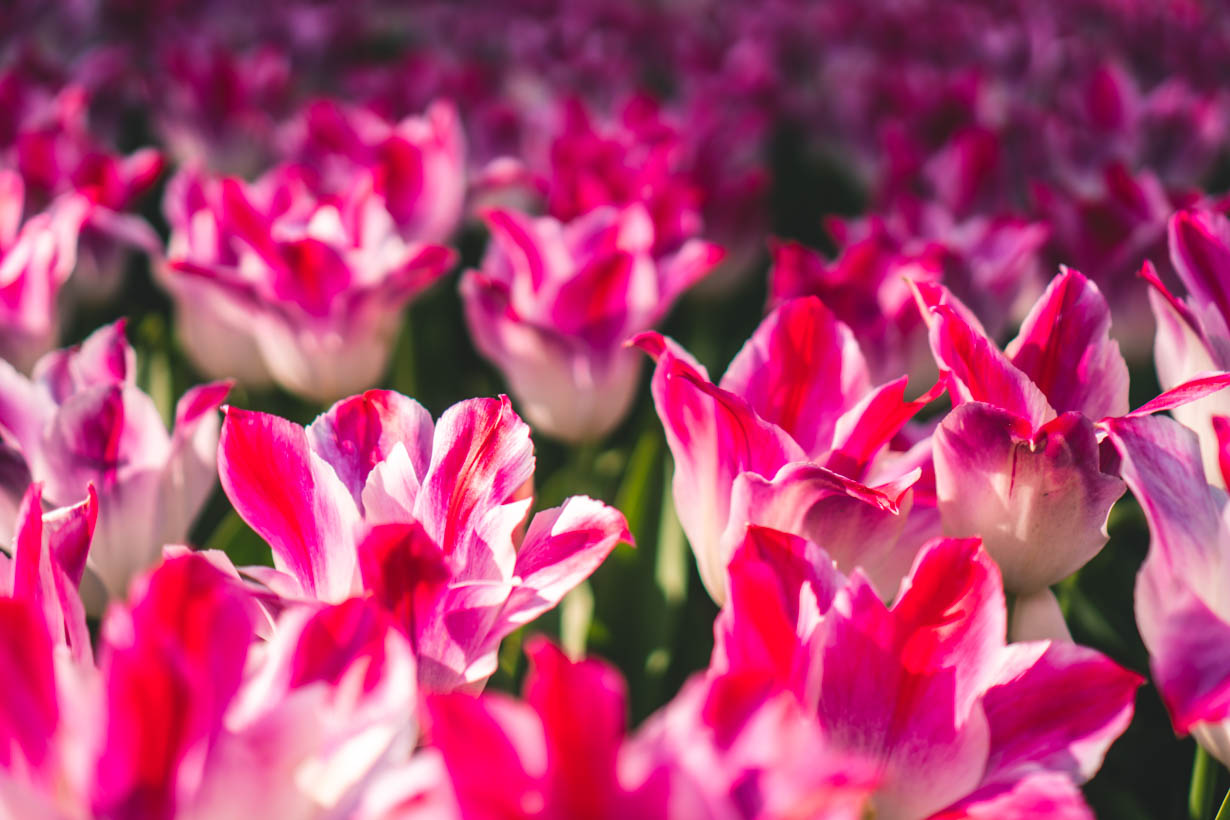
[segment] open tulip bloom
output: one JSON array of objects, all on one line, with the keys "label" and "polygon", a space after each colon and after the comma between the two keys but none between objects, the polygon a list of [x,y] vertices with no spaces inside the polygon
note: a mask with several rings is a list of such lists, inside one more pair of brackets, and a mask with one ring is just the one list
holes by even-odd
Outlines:
[{"label": "open tulip bloom", "polygon": [[1052,282],[1026,318],[1017,337],[1001,353],[969,310],[939,285],[915,284],[919,302],[929,323],[931,347],[954,406],[935,431],[933,448],[937,498],[945,535],[979,537],[1002,570],[1006,590],[1018,597],[1017,606],[1031,613],[1030,624],[1014,624],[1014,633],[1062,629],[1062,619],[1049,586],[1073,573],[1096,555],[1108,539],[1106,526],[1111,507],[1126,489],[1120,477],[1103,469],[1098,424],[1114,418],[1139,416],[1174,408],[1230,385],[1230,373],[1208,374],[1179,385],[1129,413],[1127,367],[1109,333],[1111,313],[1096,286],[1078,272],[1065,268]]},{"label": "open tulip bloom", "polygon": [[657,362],[651,389],[675,461],[674,492],[677,510],[707,590],[718,603],[726,599],[726,564],[748,524],[764,525],[808,537],[823,545],[845,571],[862,565],[886,595],[896,586],[922,542],[938,531],[933,508],[911,491],[927,467],[929,446],[926,441],[902,449],[902,427],[935,396],[934,390],[915,400],[905,400],[906,377],[873,388],[863,356],[851,331],[813,296],[787,302],[768,315],[732,362],[718,385],[712,384],[704,368],[676,344],[656,333],[641,334],[634,342]]},{"label": "open tulip bloom", "polygon": [[165,209],[173,228],[162,280],[178,304],[180,334],[188,351],[203,371],[258,386],[274,382],[311,400],[330,401],[374,385],[383,373],[397,335],[404,306],[452,266],[455,254],[443,246],[402,239],[371,172],[355,174],[341,196],[317,197],[306,169],[288,165],[274,170],[254,184],[182,171],[168,186]]},{"label": "open tulip bloom", "polygon": [[[183,395],[175,406],[174,429],[169,434],[151,397],[136,387],[136,356],[126,340],[124,321],[99,328],[78,347],[48,353],[35,366],[30,379],[0,361],[0,458],[9,459],[0,488],[0,515],[15,508],[13,499],[20,498],[31,481],[41,482],[44,501],[55,506],[70,506],[97,492],[98,522],[87,565],[109,596],[123,596],[132,577],[160,560],[164,544],[185,542],[191,524],[214,486],[219,422],[217,410],[231,387],[227,381],[197,386]],[[13,520],[0,518],[0,538],[12,530]]]},{"label": "open tulip bloom", "polygon": [[627,413],[635,396],[641,365],[638,355],[624,346],[626,338],[656,326],[686,289],[710,272],[724,255],[718,247],[694,238],[664,258],[654,257],[655,227],[644,205],[634,204],[621,208],[601,207],[564,225],[548,216],[536,219],[511,211],[495,210],[485,215],[492,237],[481,270],[469,271],[462,277],[461,290],[471,334],[479,351],[501,369],[528,420],[543,433],[572,442],[598,439],[615,427]]},{"label": "open tulip bloom", "polygon": [[730,596],[715,626],[716,643],[710,674],[738,679],[742,692],[786,688],[816,723],[829,751],[870,762],[876,775],[870,794],[871,815],[889,820],[1051,816],[1091,818],[1077,787],[1096,772],[1109,745],[1131,721],[1135,690],[1143,681],[1095,651],[1060,640],[1005,644],[1006,612],[999,571],[976,539],[935,539],[923,547],[890,607],[859,569],[845,579],[816,544],[781,532],[751,527],[730,564]]},{"label": "open tulip bloom", "polygon": [[217,457],[223,488],[243,519],[271,545],[275,569],[250,568],[247,572],[286,599],[336,602],[367,592],[393,614],[415,648],[421,683],[430,690],[478,689],[495,670],[500,639],[555,605],[598,566],[619,541],[631,542],[622,513],[588,497],[576,496],[529,519],[534,461],[529,429],[514,412],[507,398],[469,400],[451,407],[435,424],[421,404],[394,392],[372,391],[338,402],[306,429],[273,415],[228,408]]},{"label": "open tulip bloom", "polygon": [[[97,666],[88,655],[88,634],[74,590],[49,599],[47,582],[72,569],[44,552],[40,568],[37,533],[29,544],[19,542],[17,579],[0,602],[0,651],[10,696],[0,710],[0,732],[5,750],[0,781],[0,812],[10,817],[219,818],[254,812],[286,818],[321,818],[353,810],[379,770],[404,761],[414,740],[414,658],[407,640],[378,607],[359,599],[313,612],[286,613],[273,642],[261,643],[252,632],[256,606],[241,584],[195,553],[172,558],[134,583],[127,603],[113,605],[103,621]],[[84,635],[86,653],[76,652]]]}]

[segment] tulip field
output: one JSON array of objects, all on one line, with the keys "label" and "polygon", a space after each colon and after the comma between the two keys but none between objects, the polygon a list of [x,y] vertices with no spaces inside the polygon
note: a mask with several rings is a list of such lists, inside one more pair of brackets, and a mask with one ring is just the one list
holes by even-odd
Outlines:
[{"label": "tulip field", "polygon": [[711,820],[1230,820],[1230,8],[1217,0],[514,0],[463,3],[434,0],[9,0],[0,18],[0,819]]}]

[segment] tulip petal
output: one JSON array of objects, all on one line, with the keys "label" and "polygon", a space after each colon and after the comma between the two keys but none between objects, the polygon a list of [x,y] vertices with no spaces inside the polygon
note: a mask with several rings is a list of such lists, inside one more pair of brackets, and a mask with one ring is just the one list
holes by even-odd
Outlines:
[{"label": "tulip petal", "polygon": [[1122,734],[1132,719],[1136,691],[1144,680],[1094,650],[1068,642],[1015,643],[1006,647],[999,681],[987,690],[982,703],[991,728],[992,748],[985,777],[986,782],[1017,780],[1040,767],[1067,775],[1076,782],[1084,782],[1096,773],[1110,744]]},{"label": "tulip petal", "polygon": [[490,510],[512,500],[516,492],[533,475],[534,459],[528,426],[516,416],[507,397],[496,399],[473,399],[454,405],[441,416],[435,427],[431,460],[415,503],[415,517],[435,543],[448,555],[458,551],[457,561],[467,561],[471,535],[478,527],[480,519]]},{"label": "tulip petal", "polygon": [[827,555],[810,540],[765,527],[749,526],[729,565],[730,583],[729,599],[715,623],[715,646],[710,668],[716,672],[759,673],[779,685],[789,686],[797,681],[800,660],[805,657],[800,651],[823,613],[828,610],[838,589],[845,580]]},{"label": "tulip petal", "polygon": [[1150,551],[1136,582],[1136,617],[1143,641],[1149,650],[1152,674],[1178,732],[1188,732],[1199,723],[1220,721],[1230,716],[1230,662],[1221,648],[1230,637],[1230,616],[1224,594],[1230,570],[1224,558],[1230,541],[1219,505],[1224,498],[1206,485],[1198,444],[1192,432],[1164,416],[1108,420],[1109,436],[1122,457],[1120,471],[1145,513],[1152,535]]},{"label": "tulip petal", "polygon": [[558,604],[566,594],[591,575],[619,543],[631,544],[633,540],[622,513],[596,500],[583,496],[569,497],[563,506],[537,513],[531,521],[518,553],[514,573],[518,582],[508,600],[501,618],[488,640],[497,641],[516,628]]},{"label": "tulip petal", "polygon": [[673,484],[677,513],[694,552],[703,583],[716,602],[724,601],[727,557],[722,548],[722,534],[730,522],[730,489],[739,473],[750,472],[766,477],[773,476],[787,463],[806,460],[802,448],[781,429],[762,420],[742,398],[712,385],[688,360],[674,354],[675,346],[656,334],[645,334],[634,341],[658,360],[652,383],[653,396],[675,463]]},{"label": "tulip petal", "polygon": [[1166,391],[1125,415],[1132,417],[1143,416],[1179,408],[1219,392],[1230,385],[1230,373],[1222,372],[1196,376]]},{"label": "tulip petal", "polygon": [[1031,310],[1022,325],[1021,331],[1005,351],[1014,366],[1026,374],[1045,396],[1049,404],[1057,413],[1078,412],[1092,419],[1125,414],[1128,409],[1128,370],[1117,343],[1110,338],[1111,315],[1105,299],[1094,283],[1075,270],[1063,268]]},{"label": "tulip petal", "polygon": [[431,416],[419,403],[396,392],[383,390],[369,390],[362,394],[338,401],[306,429],[311,449],[329,463],[361,509],[363,489],[373,468],[387,459],[396,444],[401,443],[410,457],[414,475],[421,479],[426,474],[431,455],[434,426]]},{"label": "tulip petal", "polygon": [[737,477],[731,491],[729,526],[723,536],[723,545],[732,552],[739,539],[738,528],[753,524],[801,536],[816,543],[843,572],[848,573],[861,566],[884,596],[891,595],[914,559],[914,547],[906,545],[907,554],[898,554],[899,539],[908,513],[909,499],[905,498],[905,511],[899,505],[907,488],[893,488],[891,493],[868,487],[813,464],[797,463],[783,467],[771,480],[748,472]]},{"label": "tulip petal", "polygon": [[276,567],[297,577],[306,593],[325,600],[338,601],[350,596],[356,570],[355,543],[359,514],[353,498],[329,465],[310,450],[305,429],[275,416],[228,407],[219,445],[219,473],[224,491],[244,520],[272,546]]},{"label": "tulip petal", "polygon": [[1230,220],[1212,211],[1185,210],[1177,213],[1170,220],[1168,230],[1171,261],[1185,287],[1200,303],[1215,305],[1226,322],[1230,324]]},{"label": "tulip petal", "polygon": [[105,681],[107,708],[103,752],[97,764],[92,801],[96,813],[113,817],[172,817],[179,794],[192,792],[199,783],[208,749],[221,726],[223,714],[240,684],[251,637],[247,606],[240,588],[203,558],[188,555],[168,561],[134,587],[131,606],[111,609],[103,626],[102,672]]},{"label": "tulip petal", "polygon": [[611,811],[621,790],[617,775],[617,760],[626,725],[626,695],[623,680],[615,669],[596,660],[570,661],[557,646],[540,637],[527,643],[526,652],[532,666],[525,685],[525,700],[540,716],[545,737],[549,777],[546,792],[547,801],[562,817],[599,817]]},{"label": "tulip petal", "polygon": [[964,312],[950,295],[930,308],[929,331],[931,348],[955,404],[978,401],[1002,408],[1038,426],[1054,417],[1055,413],[1043,394],[1027,375],[1015,366],[975,324],[968,320]]},{"label": "tulip petal", "polygon": [[838,418],[870,390],[870,382],[864,357],[850,329],[815,297],[803,297],[780,306],[767,316],[731,363],[720,383],[720,388],[743,398],[760,418],[785,430],[812,459],[830,450]]},{"label": "tulip petal", "polygon": [[5,696],[0,703],[0,766],[15,772],[21,770],[20,760],[36,770],[49,755],[60,717],[53,659],[53,644],[49,638],[45,622],[34,601],[20,598],[0,598],[0,674],[5,682]]},{"label": "tulip petal", "polygon": [[55,645],[67,645],[75,659],[89,663],[92,657],[91,643],[83,605],[78,591],[98,514],[98,497],[91,485],[88,489],[87,499],[76,506],[61,509],[44,516],[41,512],[41,484],[34,483],[27,491],[17,518],[18,526],[14,547],[11,595],[31,602],[42,615],[46,632]]},{"label": "tulip petal", "polygon": [[1099,449],[1093,427],[1089,420],[1075,413],[1063,414],[1032,433],[1024,420],[1000,408],[976,402],[957,407],[943,421],[933,437],[936,486],[945,535],[980,537],[1001,568],[1006,586],[1019,595],[1038,591],[1070,575],[1095,555],[1108,540],[1106,525],[1111,506],[1125,492],[1123,482],[1101,471]]}]

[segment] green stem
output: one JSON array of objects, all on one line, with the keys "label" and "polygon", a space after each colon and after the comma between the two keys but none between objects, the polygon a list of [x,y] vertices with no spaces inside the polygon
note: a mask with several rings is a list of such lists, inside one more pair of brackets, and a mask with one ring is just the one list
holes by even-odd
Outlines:
[{"label": "green stem", "polygon": [[1206,820],[1212,816],[1214,801],[1214,792],[1217,776],[1217,764],[1203,747],[1198,745],[1194,759],[1189,796],[1189,813],[1191,820]]},{"label": "green stem", "polygon": [[1216,816],[1215,820],[1230,820],[1230,792],[1228,792],[1222,803],[1220,808]]}]

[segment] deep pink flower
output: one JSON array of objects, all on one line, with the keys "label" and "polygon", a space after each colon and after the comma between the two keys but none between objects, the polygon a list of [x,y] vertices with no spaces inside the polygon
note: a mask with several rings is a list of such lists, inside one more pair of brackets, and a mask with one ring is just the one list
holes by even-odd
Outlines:
[{"label": "deep pink flower", "polygon": [[0,597],[0,619],[5,637],[0,656],[16,709],[0,709],[0,728],[9,757],[0,762],[0,810],[23,816],[104,816],[120,818],[225,817],[254,810],[285,818],[320,818],[354,804],[374,773],[407,757],[414,738],[415,681],[413,655],[405,638],[380,609],[359,598],[315,611],[299,610],[286,615],[272,644],[253,643],[254,602],[242,585],[196,554],[173,557],[133,584],[129,603],[111,607],[101,628],[99,666],[58,653],[35,596]]},{"label": "deep pink flower", "polygon": [[1133,359],[1146,355],[1148,347],[1139,343],[1148,337],[1150,323],[1144,288],[1134,277],[1142,260],[1164,256],[1167,222],[1176,208],[1193,207],[1202,200],[1197,191],[1171,191],[1149,170],[1135,171],[1118,163],[1109,165],[1090,182],[1079,184],[1070,179],[1030,183],[1034,208],[1050,227],[1050,258],[1079,269],[1096,282],[1113,304],[1118,339]]},{"label": "deep pink flower", "polygon": [[487,693],[480,698],[458,693],[428,697],[431,742],[441,751],[457,802],[457,816],[467,818],[572,818],[667,817],[671,786],[669,772],[650,761],[636,760],[626,741],[626,699],[623,681],[614,669],[596,660],[572,662],[546,640],[539,637],[526,646],[531,665],[523,703],[501,694]]},{"label": "deep pink flower", "polygon": [[638,355],[623,345],[630,336],[654,327],[686,289],[710,272],[723,255],[719,247],[692,239],[664,259],[654,255],[655,228],[646,207],[636,203],[620,209],[601,207],[564,225],[549,217],[534,219],[512,211],[494,210],[486,215],[492,238],[481,269],[468,271],[460,280],[470,333],[479,351],[501,369],[529,422],[546,434],[569,441],[594,440],[609,432],[626,414],[634,397],[641,366]]},{"label": "deep pink flower", "polygon": [[[98,124],[91,121],[91,105],[97,106],[96,89],[107,82],[92,75],[111,75],[107,54],[93,52],[72,69],[82,77],[68,79],[33,60],[17,60],[5,70],[0,70],[0,105],[6,109],[6,124],[0,127],[0,164],[10,167],[25,180],[26,209],[35,211],[50,207],[57,198],[76,195],[90,204],[80,225],[81,243],[76,260],[79,265],[74,294],[95,299],[112,295],[119,285],[131,250],[155,253],[161,242],[147,221],[129,212],[139,197],[150,189],[163,169],[163,158],[155,148],[144,148],[123,156],[98,139]],[[21,191],[16,198],[20,214]]]},{"label": "deep pink flower", "polygon": [[[1178,733],[1192,733],[1205,748],[1224,762],[1230,761],[1230,667],[1223,649],[1230,634],[1230,610],[1225,593],[1230,564],[1230,532],[1225,515],[1226,494],[1218,488],[1210,487],[1201,463],[1201,449],[1194,432],[1165,417],[1110,419],[1105,426],[1122,459],[1118,469],[1146,515],[1152,536],[1149,554],[1137,578],[1135,597],[1136,620],[1149,655],[1151,673]],[[1213,417],[1222,453],[1230,452],[1230,427],[1224,417]],[[1226,473],[1230,462],[1223,460],[1220,469]]]},{"label": "deep pink flower", "polygon": [[1010,310],[1022,293],[1031,293],[1038,284],[1038,254],[1048,235],[1045,226],[1008,215],[979,216],[958,220],[940,205],[912,202],[902,197],[888,214],[850,222],[831,220],[826,225],[841,247],[838,257],[830,264],[818,253],[796,243],[773,244],[773,266],[770,272],[770,306],[802,295],[817,295],[852,330],[868,357],[873,378],[884,381],[905,372],[916,378],[934,378],[934,367],[925,353],[926,326],[918,316],[907,280],[942,283],[963,299],[995,334],[1014,318]]},{"label": "deep pink flower", "polygon": [[79,237],[90,211],[89,203],[79,195],[68,195],[57,200],[43,212],[22,220],[25,189],[21,176],[12,171],[0,169],[0,329],[0,357],[25,372],[38,358],[53,347],[58,334],[59,314],[58,293],[77,265]]},{"label": "deep pink flower", "polygon": [[[1128,415],[1128,370],[1116,343],[1109,338],[1110,312],[1097,286],[1076,271],[1064,269],[1030,311],[1018,335],[1002,353],[964,306],[942,288],[918,284],[919,299],[930,324],[931,348],[955,404],[934,435],[935,484],[945,534],[980,537],[1001,568],[1007,590],[1022,598],[1040,594],[1055,609],[1049,586],[1077,570],[1107,542],[1106,524],[1110,509],[1125,489],[1118,477],[1103,470],[1095,424],[1104,418]],[[1182,385],[1132,412],[1137,415],[1167,409],[1227,385],[1230,376],[1223,375]]]},{"label": "deep pink flower", "polygon": [[152,123],[170,154],[181,166],[204,167],[231,174],[256,174],[274,160],[278,122],[291,114],[296,96],[291,58],[284,49],[268,43],[246,49],[231,49],[209,36],[195,37],[185,33],[159,45],[156,57],[157,70],[150,76],[158,104],[152,107]]},{"label": "deep pink flower", "polygon": [[873,773],[855,760],[827,754],[815,724],[805,718],[797,701],[788,693],[765,697],[755,690],[742,691],[734,678],[712,683],[696,678],[634,737],[625,736],[625,686],[615,670],[596,660],[571,661],[545,639],[538,638],[527,646],[531,667],[522,702],[494,692],[475,698],[460,693],[429,697],[430,736],[447,769],[455,808],[448,813],[410,815],[476,818],[749,818],[780,819],[803,816],[828,820],[857,820],[862,814]]},{"label": "deep pink flower", "polygon": [[247,570],[287,597],[335,602],[366,591],[395,614],[417,651],[420,679],[429,689],[479,688],[495,670],[497,645],[503,637],[557,604],[567,591],[586,578],[619,542],[632,540],[620,512],[581,495],[527,520],[534,460],[528,427],[515,415],[507,398],[468,400],[448,409],[435,424],[420,404],[395,392],[371,391],[338,403],[306,429],[278,417],[232,408],[228,410],[217,459],[224,489],[241,516],[272,546],[275,570]]},{"label": "deep pink flower", "polygon": [[[98,524],[87,564],[110,596],[122,596],[132,576],[157,561],[164,544],[183,542],[216,477],[215,455],[219,426],[216,411],[230,388],[224,381],[200,386],[188,391],[176,404],[174,431],[169,434],[152,399],[136,386],[135,354],[125,339],[123,321],[99,329],[78,347],[48,353],[35,366],[31,380],[0,362],[0,430],[15,446],[15,453],[24,463],[26,476],[43,484],[44,500],[55,506],[70,506],[85,498],[91,484],[98,495]],[[26,487],[4,485],[5,491],[22,493]]]},{"label": "deep pink flower", "polygon": [[1140,678],[1092,650],[1066,642],[1005,643],[1006,619],[1004,595],[996,566],[976,539],[936,539],[924,546],[890,608],[858,569],[845,580],[816,544],[785,534],[751,527],[731,566],[731,595],[717,625],[712,674],[743,676],[746,686],[789,688],[816,719],[829,749],[871,760],[880,778],[871,801],[876,818],[1023,816],[1024,807],[1050,806],[1063,817],[1089,817],[1077,786],[1096,772],[1108,746],[1129,724]]},{"label": "deep pink flower", "polygon": [[655,333],[641,334],[635,343],[657,360],[652,392],[675,461],[674,490],[678,515],[696,556],[701,577],[714,600],[725,599],[726,564],[749,522],[805,535],[824,545],[845,570],[862,565],[886,593],[896,586],[922,540],[930,536],[936,522],[923,503],[910,522],[906,518],[914,499],[910,491],[928,460],[929,443],[899,450],[901,429],[935,394],[907,402],[905,377],[874,388],[854,334],[814,296],[785,303],[766,318],[728,368],[719,385],[677,345]]},{"label": "deep pink flower", "polygon": [[610,133],[601,133],[583,104],[575,98],[562,104],[560,131],[550,143],[550,169],[545,180],[547,213],[565,224],[603,206],[622,207],[636,203],[643,204],[653,224],[653,248],[655,257],[676,250],[701,232],[700,189],[684,172],[686,146],[678,129],[666,121],[659,106],[650,98],[641,95],[628,101]]},{"label": "deep pink flower", "polygon": [[93,656],[83,607],[77,592],[84,572],[98,513],[98,497],[90,485],[86,499],[74,506],[42,512],[42,486],[35,482],[24,492],[14,520],[15,529],[9,537],[0,536],[9,543],[9,555],[0,557],[0,595],[30,602],[41,619],[48,638],[54,646],[66,646],[74,660],[88,662]]},{"label": "deep pink flower", "polygon": [[[1172,216],[1169,223],[1169,247],[1172,266],[1187,292],[1187,299],[1181,299],[1168,289],[1151,264],[1147,262],[1141,274],[1151,286],[1150,301],[1157,324],[1154,358],[1159,380],[1164,389],[1170,389],[1204,371],[1230,369],[1230,221],[1220,212],[1200,209],[1180,211]],[[1212,422],[1212,416],[1230,414],[1230,394],[1221,392],[1175,409],[1175,418],[1197,433],[1200,439],[1206,475],[1210,483],[1221,485],[1224,480],[1218,465],[1218,444]]]},{"label": "deep pink flower", "polygon": [[407,117],[393,124],[369,110],[344,106],[332,100],[322,99],[308,104],[288,126],[282,140],[285,156],[291,161],[317,170],[320,176],[317,187],[320,194],[346,197],[357,176],[369,176],[375,197],[392,217],[397,233],[409,242],[444,243],[452,236],[461,217],[466,193],[466,150],[457,110],[450,102],[434,102],[422,116]]},{"label": "deep pink flower", "polygon": [[405,305],[450,268],[456,256],[444,246],[403,241],[371,173],[351,178],[352,185],[336,197],[318,197],[309,170],[283,165],[251,185],[233,178],[216,179],[185,171],[170,182],[164,206],[173,229],[166,264],[160,267],[161,279],[176,300],[179,332],[192,357],[205,372],[257,385],[273,380],[291,391],[318,401],[329,401],[375,384],[383,373],[397,335]]}]

